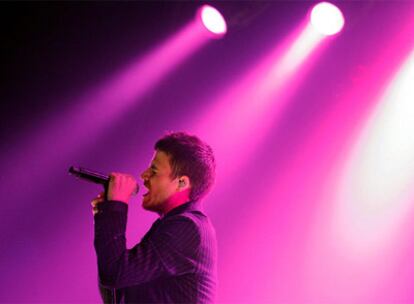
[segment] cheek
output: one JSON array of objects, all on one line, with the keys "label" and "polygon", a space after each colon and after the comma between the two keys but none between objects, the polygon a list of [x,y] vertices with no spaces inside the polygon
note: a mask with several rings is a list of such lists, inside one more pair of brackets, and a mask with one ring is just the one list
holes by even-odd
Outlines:
[{"label": "cheek", "polygon": [[168,179],[159,179],[155,181],[154,182],[152,188],[154,194],[161,196],[167,196],[174,192],[175,188],[175,185]]}]

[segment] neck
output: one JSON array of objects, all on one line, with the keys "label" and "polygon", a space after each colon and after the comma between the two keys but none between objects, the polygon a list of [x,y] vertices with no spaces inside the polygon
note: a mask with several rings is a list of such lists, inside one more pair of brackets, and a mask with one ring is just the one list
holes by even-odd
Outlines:
[{"label": "neck", "polygon": [[158,212],[161,218],[165,216],[167,213],[176,208],[189,202],[189,200],[185,200],[187,201],[177,202],[173,204],[167,204],[161,212]]},{"label": "neck", "polygon": [[158,212],[161,217],[165,216],[168,212],[177,207],[186,203],[190,201],[190,189],[184,189],[186,190],[176,192],[172,195],[162,204],[162,208]]}]

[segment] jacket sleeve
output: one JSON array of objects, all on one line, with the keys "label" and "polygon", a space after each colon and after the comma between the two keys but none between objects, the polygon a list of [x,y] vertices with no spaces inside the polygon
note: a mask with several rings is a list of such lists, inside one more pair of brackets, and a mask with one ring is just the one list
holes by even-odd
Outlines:
[{"label": "jacket sleeve", "polygon": [[98,263],[98,270],[101,286],[108,288],[121,288],[140,284],[163,277],[174,276],[196,271],[196,265],[195,260],[197,255],[199,239],[197,226],[192,220],[184,216],[173,216],[163,219],[159,225],[154,230],[151,235],[129,250],[126,249],[126,241],[125,234],[127,218],[128,205],[121,202],[112,201],[99,204],[99,211],[95,216],[95,238],[94,242]]}]

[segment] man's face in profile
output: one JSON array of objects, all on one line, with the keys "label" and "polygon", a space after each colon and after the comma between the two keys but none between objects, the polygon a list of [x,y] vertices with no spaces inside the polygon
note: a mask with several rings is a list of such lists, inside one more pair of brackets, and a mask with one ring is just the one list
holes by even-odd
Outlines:
[{"label": "man's face in profile", "polygon": [[148,192],[144,193],[143,198],[142,205],[144,209],[157,212],[162,212],[169,198],[173,196],[178,190],[178,178],[172,179],[172,169],[170,165],[170,158],[164,151],[157,150],[155,153],[150,165],[141,175],[144,182],[144,186],[148,189]]}]

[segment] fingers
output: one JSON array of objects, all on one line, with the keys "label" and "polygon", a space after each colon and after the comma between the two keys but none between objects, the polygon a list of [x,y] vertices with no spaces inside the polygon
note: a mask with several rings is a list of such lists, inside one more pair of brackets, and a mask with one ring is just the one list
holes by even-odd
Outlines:
[{"label": "fingers", "polygon": [[104,200],[104,192],[103,192],[99,194],[91,201],[92,211],[94,216],[97,212],[98,214],[98,204],[103,202]]},{"label": "fingers", "polygon": [[127,203],[132,195],[134,195],[137,193],[138,187],[137,183],[134,177],[131,175],[120,173],[114,172],[110,174],[110,180],[108,190],[108,200],[112,200],[121,201]]},{"label": "fingers", "polygon": [[[132,195],[136,195],[138,192],[138,185],[134,177],[131,175],[120,173],[114,172],[110,174],[110,178],[108,187],[107,200],[112,201],[110,200],[117,201],[128,203]],[[92,210],[93,214],[98,213],[98,204],[103,202],[105,199],[105,193],[103,192],[96,197],[91,201]]]},{"label": "fingers", "polygon": [[91,201],[92,206],[96,206],[95,205],[104,201],[104,192],[103,192],[99,194]]}]

